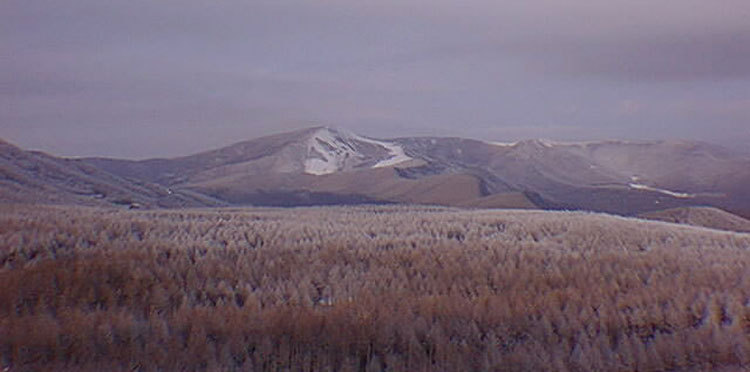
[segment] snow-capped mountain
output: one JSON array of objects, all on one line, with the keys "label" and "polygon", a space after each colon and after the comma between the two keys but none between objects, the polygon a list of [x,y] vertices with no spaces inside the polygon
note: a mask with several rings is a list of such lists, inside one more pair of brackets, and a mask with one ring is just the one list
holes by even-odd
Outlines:
[{"label": "snow-capped mountain", "polygon": [[246,175],[269,174],[303,174],[319,176],[364,169],[388,168],[412,160],[400,145],[394,142],[371,139],[348,131],[326,127],[317,127],[289,133],[284,133],[242,142],[220,149],[172,159],[156,159],[141,161],[128,161],[116,159],[96,158],[84,159],[85,162],[118,174],[134,178],[145,179],[163,184],[180,184],[191,181],[204,181]]},{"label": "snow-capped mountain", "polygon": [[219,149],[179,158],[132,161],[99,158],[77,160],[121,177],[159,184],[172,190],[189,190],[238,205],[303,205],[367,203],[412,203],[483,207],[530,207],[580,209],[626,214],[634,214],[668,208],[702,205],[717,206],[750,216],[750,158],[706,143],[685,141],[652,141],[648,142],[602,141],[567,143],[548,140],[526,140],[514,142],[484,141],[456,138],[399,138],[390,140],[369,138],[341,129],[317,127],[250,140]]},{"label": "snow-capped mountain", "polygon": [[323,175],[353,169],[364,166],[368,166],[372,168],[378,168],[392,166],[413,160],[405,154],[404,150],[400,145],[390,142],[374,140],[341,129],[337,130],[325,127],[316,130],[307,142],[307,151],[304,166],[305,173],[316,175]]}]

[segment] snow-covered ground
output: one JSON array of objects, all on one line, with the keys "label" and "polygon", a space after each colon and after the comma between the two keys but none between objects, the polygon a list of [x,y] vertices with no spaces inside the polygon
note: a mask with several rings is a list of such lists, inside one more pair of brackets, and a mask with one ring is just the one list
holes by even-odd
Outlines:
[{"label": "snow-covered ground", "polygon": [[305,172],[314,175],[322,175],[334,173],[344,169],[348,163],[366,161],[367,156],[358,151],[356,143],[367,143],[381,147],[388,153],[387,157],[378,161],[372,168],[378,168],[392,166],[411,160],[405,153],[402,147],[394,143],[370,139],[348,132],[326,128],[321,128],[308,141],[307,159],[305,161]]}]

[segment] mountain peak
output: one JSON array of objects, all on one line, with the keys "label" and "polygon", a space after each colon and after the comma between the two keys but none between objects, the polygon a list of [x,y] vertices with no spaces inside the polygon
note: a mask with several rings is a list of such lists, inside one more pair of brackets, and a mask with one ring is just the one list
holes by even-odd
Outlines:
[{"label": "mountain peak", "polygon": [[[0,172],[7,176],[28,175],[26,184],[48,185],[60,191],[61,199],[98,201],[102,183],[116,185],[119,195],[128,195],[142,204],[197,202],[209,205],[215,202],[268,205],[306,205],[342,201],[416,202],[437,204],[456,203],[499,194],[518,193],[529,196],[534,204],[548,208],[581,209],[630,214],[682,206],[707,205],[723,207],[750,217],[750,198],[746,189],[750,179],[750,158],[716,150],[707,144],[681,141],[621,141],[561,142],[544,139],[533,139],[510,143],[495,143],[457,138],[413,137],[394,139],[374,139],[331,126],[319,126],[252,139],[214,150],[177,158],[130,161],[114,159],[84,159],[56,162],[70,168],[62,183],[58,171],[49,166],[52,157],[20,150],[13,152],[13,145],[0,142]],[[0,196],[16,192],[19,182],[4,180],[0,174]],[[28,199],[38,197],[40,188],[22,190]],[[128,179],[152,183],[151,190],[142,190],[145,184],[130,184]],[[81,163],[95,167],[111,175],[95,173],[91,167],[82,168]],[[179,202],[169,194],[187,192]],[[136,195],[151,195],[141,203]],[[205,203],[189,195],[205,197]],[[102,182],[93,182],[92,177],[102,178]]]},{"label": "mountain peak", "polygon": [[396,143],[371,139],[343,129],[326,127],[319,127],[313,132],[307,142],[307,152],[304,167],[305,173],[316,175],[323,175],[356,168],[369,166],[373,168],[387,167],[411,160],[405,153],[402,147]]}]

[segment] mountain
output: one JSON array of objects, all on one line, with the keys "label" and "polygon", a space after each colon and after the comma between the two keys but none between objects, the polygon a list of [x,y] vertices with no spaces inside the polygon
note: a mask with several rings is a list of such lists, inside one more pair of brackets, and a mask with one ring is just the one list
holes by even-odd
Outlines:
[{"label": "mountain", "polygon": [[509,143],[491,142],[458,138],[400,138],[389,140],[374,140],[347,131],[323,127],[318,127],[250,140],[224,148],[179,158],[130,161],[111,159],[85,159],[86,163],[125,177],[144,180],[180,190],[192,190],[236,204],[295,206],[300,205],[378,203],[409,203],[480,207],[514,208],[581,209],[629,215],[671,208],[702,205],[716,206],[744,215],[750,215],[750,193],[745,189],[750,182],[750,158],[707,143],[682,141],[659,141],[641,142],[611,141],[564,143],[536,139]]},{"label": "mountain", "polygon": [[0,202],[97,205],[118,205],[130,207],[191,207],[224,205],[221,201],[187,190],[173,191],[163,186],[139,180],[127,179],[114,175],[81,161],[59,158],[39,152],[25,151],[0,139]]},{"label": "mountain", "polygon": [[653,220],[704,227],[721,230],[744,232],[750,232],[750,220],[740,217],[717,208],[707,207],[685,207],[645,213],[638,216],[645,219]]},{"label": "mountain", "polygon": [[457,138],[420,137],[416,138],[374,139],[339,129],[317,127],[244,141],[224,148],[176,158],[138,161],[100,158],[65,160],[72,165],[91,167],[128,182],[138,182],[189,195],[202,195],[233,205],[288,206],[338,204],[385,203],[431,204],[478,208],[526,208],[591,210],[626,215],[633,215],[672,208],[699,206],[714,206],[748,218],[750,211],[750,157],[708,143],[685,141],[605,141],[565,143],[537,139],[506,143]]},{"label": "mountain", "polygon": [[333,204],[390,203],[408,203],[452,205],[484,196],[481,191],[481,179],[471,174],[456,172],[447,172],[411,177],[402,175],[402,170],[425,165],[425,161],[406,155],[404,147],[394,141],[373,140],[347,131],[320,127],[266,137],[240,143],[221,149],[174,159],[159,159],[134,162],[114,159],[85,159],[85,163],[125,177],[150,181],[176,189],[187,189],[207,194],[234,204],[287,206]]}]

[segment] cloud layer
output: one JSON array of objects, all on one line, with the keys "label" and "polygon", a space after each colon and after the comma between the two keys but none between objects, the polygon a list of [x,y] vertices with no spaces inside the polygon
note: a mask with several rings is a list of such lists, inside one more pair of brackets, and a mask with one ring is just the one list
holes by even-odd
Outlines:
[{"label": "cloud layer", "polygon": [[341,126],[373,136],[450,135],[510,140],[533,136],[564,139],[685,137],[737,143],[749,140],[750,114],[750,4],[745,0],[706,1],[702,0],[526,1],[496,1],[400,0],[362,1],[178,0],[105,2],[92,0],[50,1],[7,0],[0,4],[0,135],[22,145],[67,155],[100,155],[141,157],[183,154],[265,134],[319,124]]}]

